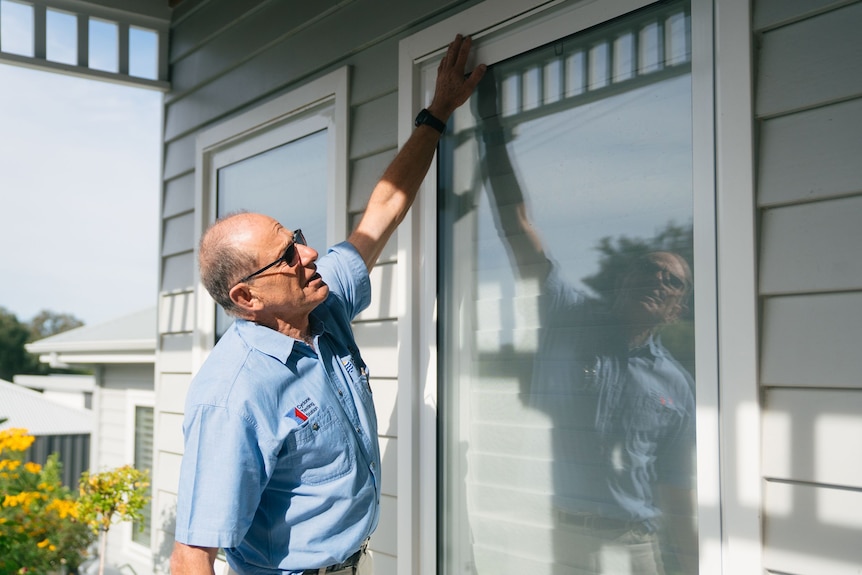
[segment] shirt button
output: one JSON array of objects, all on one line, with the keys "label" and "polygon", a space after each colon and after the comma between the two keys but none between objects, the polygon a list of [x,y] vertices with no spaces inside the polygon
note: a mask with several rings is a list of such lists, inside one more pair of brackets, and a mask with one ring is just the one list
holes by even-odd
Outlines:
[{"label": "shirt button", "polygon": [[370,465],[371,470],[374,471],[376,468],[375,462],[374,464],[373,461]]},{"label": "shirt button", "polygon": [[339,396],[343,396],[343,391],[340,389],[338,389],[338,392]]},{"label": "shirt button", "polygon": [[318,423],[314,423],[312,426],[312,429],[315,431],[319,430],[319,426]]},{"label": "shirt button", "polygon": [[360,434],[361,434],[361,428],[358,426],[355,428],[357,433]]}]

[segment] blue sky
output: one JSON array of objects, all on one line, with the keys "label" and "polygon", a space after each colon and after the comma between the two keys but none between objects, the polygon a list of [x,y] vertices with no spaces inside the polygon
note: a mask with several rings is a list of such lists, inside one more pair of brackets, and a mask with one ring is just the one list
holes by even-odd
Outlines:
[{"label": "blue sky", "polygon": [[[0,247],[0,305],[16,315],[20,321],[27,321],[42,309],[71,314],[92,325],[157,304],[159,173],[162,93],[129,87],[15,66],[0,64]],[[4,51],[14,50],[17,30],[25,37],[28,26],[13,26],[5,13],[2,34]]]}]

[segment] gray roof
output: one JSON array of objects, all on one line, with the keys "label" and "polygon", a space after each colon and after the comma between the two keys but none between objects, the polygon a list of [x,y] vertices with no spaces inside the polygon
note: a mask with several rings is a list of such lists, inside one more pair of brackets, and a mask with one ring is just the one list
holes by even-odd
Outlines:
[{"label": "gray roof", "polygon": [[28,345],[28,349],[34,353],[41,353],[53,351],[65,351],[73,348],[89,351],[100,351],[108,349],[117,349],[118,342],[124,342],[127,348],[132,345],[137,349],[155,349],[157,326],[157,309],[153,307],[132,314],[110,320],[100,324],[83,326],[52,336],[39,340]]},{"label": "gray roof", "polygon": [[131,363],[154,362],[157,339],[157,308],[153,307],[135,313],[92,326],[87,325],[77,328],[27,344],[26,348],[30,353],[39,354],[41,361],[54,364],[73,363],[95,364],[102,363]]},{"label": "gray roof", "polygon": [[25,428],[30,434],[38,436],[76,434],[90,434],[94,425],[93,412],[68,407],[44,398],[41,393],[0,379],[0,419],[7,418],[6,422],[0,423],[0,429],[15,428]]}]

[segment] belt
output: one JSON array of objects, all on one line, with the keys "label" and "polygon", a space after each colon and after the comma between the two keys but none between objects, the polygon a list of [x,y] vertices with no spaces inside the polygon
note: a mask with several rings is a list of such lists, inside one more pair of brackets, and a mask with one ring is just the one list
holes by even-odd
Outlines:
[{"label": "belt", "polygon": [[572,513],[560,510],[556,510],[556,514],[560,523],[597,531],[633,531],[644,534],[652,532],[653,530],[648,522],[611,518],[589,513]]},{"label": "belt", "polygon": [[362,544],[359,550],[357,551],[347,559],[344,562],[317,569],[304,570],[302,575],[322,575],[327,574],[331,575],[343,571],[354,572],[353,570],[358,564],[363,555],[367,552],[367,548],[369,540],[367,538]]}]

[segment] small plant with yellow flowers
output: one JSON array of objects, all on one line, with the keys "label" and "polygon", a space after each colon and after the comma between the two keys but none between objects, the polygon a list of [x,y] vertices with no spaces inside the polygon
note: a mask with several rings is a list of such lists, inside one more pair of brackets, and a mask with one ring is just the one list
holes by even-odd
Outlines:
[{"label": "small plant with yellow flowers", "polygon": [[72,572],[76,571],[94,537],[86,524],[78,519],[78,508],[72,492],[61,483],[61,467],[56,454],[52,455],[44,466],[25,460],[26,451],[36,439],[22,428],[0,429],[0,575],[39,575],[64,568]]},{"label": "small plant with yellow flowers", "polygon": [[149,491],[148,472],[138,470],[129,465],[93,474],[86,472],[81,475],[78,503],[78,517],[90,526],[93,532],[99,536],[99,575],[103,575],[106,557],[106,548],[107,534],[112,524],[118,521],[139,521],[143,527],[143,510],[149,500]]}]

